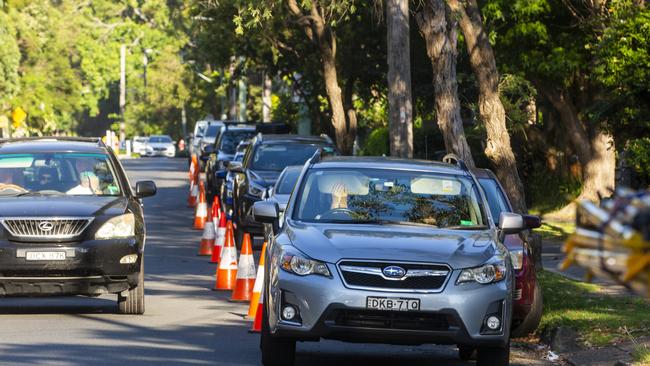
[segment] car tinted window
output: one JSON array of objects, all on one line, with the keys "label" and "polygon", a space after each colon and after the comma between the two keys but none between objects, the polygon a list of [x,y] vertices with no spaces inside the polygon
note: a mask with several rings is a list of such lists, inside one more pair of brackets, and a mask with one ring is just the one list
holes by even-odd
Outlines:
[{"label": "car tinted window", "polygon": [[153,136],[155,137],[150,137],[149,140],[150,143],[171,143],[172,141],[170,137],[168,136]]},{"label": "car tinted window", "polygon": [[423,172],[385,169],[314,169],[309,171],[301,186],[297,209],[294,213],[294,219],[311,222],[330,222],[351,223],[368,221],[395,222],[403,222],[428,225],[444,228],[485,228],[485,223],[478,194],[470,178],[458,175],[447,175]]},{"label": "car tinted window", "polygon": [[221,140],[219,150],[227,154],[234,154],[238,145],[241,141],[249,139],[255,136],[255,130],[241,130],[239,131],[227,131],[221,136]]},{"label": "car tinted window", "polygon": [[251,163],[250,168],[254,170],[263,170],[280,171],[290,165],[302,165],[315,153],[317,149],[324,147],[333,151],[334,149],[328,146],[313,144],[296,143],[286,142],[288,143],[261,144],[256,149]]},{"label": "car tinted window", "polygon": [[486,178],[479,179],[479,183],[485,192],[489,207],[491,215],[495,224],[499,224],[499,217],[501,212],[509,212],[510,210],[504,195],[500,188],[495,180]]},{"label": "car tinted window", "polygon": [[216,137],[218,134],[222,126],[220,125],[212,124],[208,126],[204,134],[205,137]]},{"label": "car tinted window", "polygon": [[0,154],[0,196],[30,193],[80,195],[116,196],[121,194],[120,185],[116,179],[115,170],[107,155],[101,154],[69,153],[45,153],[41,154]]},{"label": "car tinted window", "polygon": [[276,185],[277,188],[275,192],[278,194],[290,194],[301,172],[301,168],[296,169],[288,169],[279,179]]}]

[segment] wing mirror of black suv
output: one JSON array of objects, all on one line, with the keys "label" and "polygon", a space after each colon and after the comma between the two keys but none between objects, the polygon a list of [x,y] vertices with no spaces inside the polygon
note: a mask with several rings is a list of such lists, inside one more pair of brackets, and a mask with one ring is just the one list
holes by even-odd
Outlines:
[{"label": "wing mirror of black suv", "polygon": [[240,162],[235,162],[233,161],[228,164],[227,169],[234,172],[239,173],[243,173],[242,163]]},{"label": "wing mirror of black suv", "polygon": [[151,181],[140,181],[136,183],[136,190],[135,194],[137,198],[143,198],[152,196],[156,194],[157,192],[157,188],[155,182]]},{"label": "wing mirror of black suv", "polygon": [[525,228],[529,229],[533,229],[538,228],[541,226],[542,222],[541,218],[539,216],[533,215],[522,215],[524,220]]},{"label": "wing mirror of black suv", "polygon": [[501,212],[499,219],[499,223],[500,235],[515,234],[521,231],[526,228],[523,216],[519,214],[507,212]]},{"label": "wing mirror of black suv", "polygon": [[254,203],[252,210],[255,221],[262,223],[269,223],[273,224],[278,220],[279,214],[279,209],[277,203],[273,202],[265,201],[259,201]]}]

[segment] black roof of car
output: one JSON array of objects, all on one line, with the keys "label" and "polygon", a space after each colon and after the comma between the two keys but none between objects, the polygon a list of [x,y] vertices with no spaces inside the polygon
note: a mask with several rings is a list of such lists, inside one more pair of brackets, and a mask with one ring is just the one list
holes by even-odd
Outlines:
[{"label": "black roof of car", "polygon": [[35,153],[70,152],[85,153],[107,153],[107,148],[99,138],[83,138],[42,137],[38,138],[32,138],[10,139],[0,140],[0,154]]},{"label": "black roof of car", "polygon": [[322,158],[316,165],[320,168],[359,168],[382,169],[411,170],[443,173],[450,174],[463,174],[466,172],[457,165],[435,161],[386,157],[342,156],[327,156]]},{"label": "black roof of car", "polygon": [[283,143],[287,142],[298,143],[306,143],[310,144],[317,143],[322,143],[331,144],[332,142],[328,138],[319,136],[308,136],[285,134],[265,134],[263,135],[259,135],[256,138],[256,143]]}]

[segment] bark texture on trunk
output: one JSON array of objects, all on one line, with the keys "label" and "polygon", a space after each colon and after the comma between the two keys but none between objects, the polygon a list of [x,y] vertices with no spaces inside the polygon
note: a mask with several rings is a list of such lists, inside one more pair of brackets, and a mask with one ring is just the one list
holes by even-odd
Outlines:
[{"label": "bark texture on trunk", "polygon": [[449,5],[453,12],[459,15],[459,22],[466,44],[471,66],[478,83],[479,95],[478,103],[480,116],[486,127],[487,137],[485,153],[494,166],[496,174],[503,185],[514,207],[517,212],[527,212],[523,186],[518,173],[515,156],[512,149],[509,135],[506,126],[505,111],[499,97],[498,86],[499,76],[494,55],[487,34],[484,29],[479,8],[475,0],[447,0]]},{"label": "bark texture on trunk", "polygon": [[583,189],[578,199],[599,200],[599,195],[608,195],[610,189],[615,188],[615,170],[616,166],[615,149],[613,137],[606,132],[596,129],[590,133],[580,119],[578,111],[566,90],[557,90],[537,83],[538,89],[557,111],[564,128],[571,142],[571,146],[578,157],[582,170]]},{"label": "bark texture on trunk", "polygon": [[389,131],[390,155],[405,158],[413,158],[412,106],[411,85],[409,29],[409,9],[408,0],[386,0],[386,7],[387,19],[388,77]]},{"label": "bark texture on trunk", "polygon": [[457,60],[457,48],[458,24],[450,10],[443,0],[427,0],[420,11],[416,15],[416,19],[420,32],[425,40],[428,55],[431,60],[434,78],[433,82],[435,98],[435,103],[437,122],[443,136],[447,152],[456,154],[469,166],[475,166],[469,146],[466,140],[460,113],[460,104],[457,91],[456,64]]},{"label": "bark texture on trunk", "polygon": [[308,39],[315,43],[321,59],[323,79],[330,106],[332,123],[335,131],[336,144],[340,151],[346,155],[352,154],[354,141],[356,137],[356,118],[349,120],[343,102],[343,97],[338,78],[336,60],[336,37],[334,31],[327,22],[321,5],[318,0],[311,0],[309,14],[304,14],[296,0],[287,0],[287,6],[296,20],[303,28]]}]

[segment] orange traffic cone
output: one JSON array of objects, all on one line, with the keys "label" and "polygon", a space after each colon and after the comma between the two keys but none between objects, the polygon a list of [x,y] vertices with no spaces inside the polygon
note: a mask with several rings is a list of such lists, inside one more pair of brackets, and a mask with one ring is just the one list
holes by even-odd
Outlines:
[{"label": "orange traffic cone", "polygon": [[197,168],[195,164],[195,160],[193,155],[192,157],[189,169],[189,178],[190,182],[193,182],[195,177],[195,172]]},{"label": "orange traffic cone", "polygon": [[190,175],[190,180],[198,181],[199,179],[198,180],[200,173],[200,168],[197,155],[193,154],[191,158]]},{"label": "orange traffic cone", "polygon": [[262,286],[262,292],[260,296],[258,301],[256,313],[252,327],[249,331],[249,333],[259,333],[261,332],[263,305],[263,300],[264,296],[263,293],[264,291],[263,286],[264,288],[263,283]]},{"label": "orange traffic cone", "polygon": [[249,319],[255,319],[256,315],[260,298],[262,285],[264,280],[265,255],[267,244],[265,240],[262,249],[261,254],[257,271],[256,279],[254,285],[249,307],[248,316]]},{"label": "orange traffic cone", "polygon": [[214,246],[215,245],[216,235],[213,221],[207,221],[205,224],[198,254],[200,256],[207,256],[212,255]]},{"label": "orange traffic cone", "polygon": [[251,239],[250,235],[247,232],[244,236],[242,247],[239,259],[235,288],[232,294],[230,301],[235,302],[249,302],[251,298],[251,295],[256,279],[254,257],[253,258]]},{"label": "orange traffic cone", "polygon": [[207,205],[205,197],[205,189],[202,180],[199,184],[199,202],[196,208],[194,224],[193,226],[195,230],[200,230],[204,229],[205,223],[207,219],[208,212]]},{"label": "orange traffic cone", "polygon": [[[219,224],[216,231],[216,237],[213,248],[212,252],[211,263],[218,263],[220,259],[221,252],[225,242],[226,232],[227,231],[226,226],[226,218],[223,214],[219,220]],[[232,222],[229,222],[230,227],[232,227]]]},{"label": "orange traffic cone", "polygon": [[216,194],[213,200],[211,211],[212,215],[212,219],[215,221],[215,225],[217,225],[219,218],[220,220],[221,212],[221,207],[220,203],[219,198]]},{"label": "orange traffic cone", "polygon": [[194,207],[197,205],[197,201],[199,193],[199,188],[195,181],[191,181],[190,188],[190,193],[188,199],[188,207]]},{"label": "orange traffic cone", "polygon": [[232,227],[228,226],[226,232],[226,238],[224,247],[222,249],[218,268],[216,272],[216,282],[214,290],[233,290],[235,284],[237,271],[238,267],[237,262],[237,251],[235,247],[233,238]]}]

